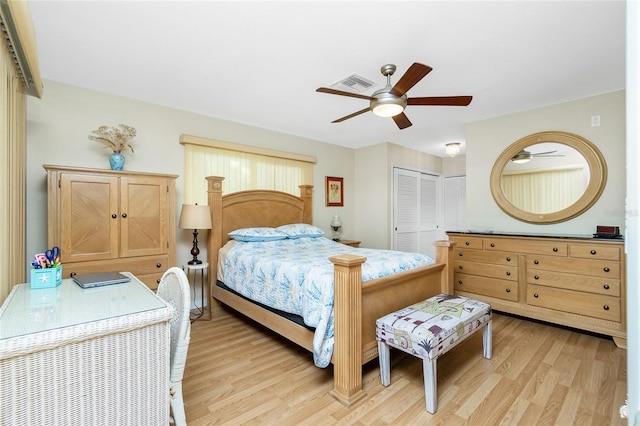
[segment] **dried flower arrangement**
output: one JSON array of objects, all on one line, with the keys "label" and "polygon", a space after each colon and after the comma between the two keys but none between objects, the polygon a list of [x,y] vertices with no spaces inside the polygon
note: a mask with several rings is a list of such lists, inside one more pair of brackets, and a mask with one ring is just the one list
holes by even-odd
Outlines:
[{"label": "dried flower arrangement", "polygon": [[96,141],[102,144],[107,148],[111,149],[115,153],[120,153],[129,149],[130,149],[133,154],[134,150],[129,141],[136,136],[136,129],[120,123],[118,127],[101,126],[96,130],[95,130],[88,136],[90,140]]}]

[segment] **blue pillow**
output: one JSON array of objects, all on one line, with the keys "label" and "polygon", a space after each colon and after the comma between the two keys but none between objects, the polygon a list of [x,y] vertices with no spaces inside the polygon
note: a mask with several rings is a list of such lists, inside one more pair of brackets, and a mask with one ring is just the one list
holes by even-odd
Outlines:
[{"label": "blue pillow", "polygon": [[256,242],[271,241],[282,240],[287,238],[286,234],[273,228],[265,227],[257,227],[253,228],[245,228],[234,230],[227,235],[237,241],[248,242]]},{"label": "blue pillow", "polygon": [[307,237],[320,237],[324,235],[324,233],[321,229],[309,224],[300,223],[298,224],[290,224],[281,226],[275,229],[282,232],[289,238],[292,239]]}]

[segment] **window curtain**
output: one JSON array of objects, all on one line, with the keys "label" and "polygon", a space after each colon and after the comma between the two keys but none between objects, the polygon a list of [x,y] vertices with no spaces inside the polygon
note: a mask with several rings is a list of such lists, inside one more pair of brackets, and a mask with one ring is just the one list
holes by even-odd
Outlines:
[{"label": "window curtain", "polygon": [[504,174],[502,180],[502,189],[507,199],[515,206],[527,212],[544,214],[559,211],[575,203],[582,195],[588,183],[588,178],[585,174],[584,168],[569,168]]},{"label": "window curtain", "polygon": [[185,148],[185,181],[184,204],[207,204],[207,183],[204,177],[211,176],[221,176],[225,178],[223,182],[223,192],[227,194],[244,190],[259,189],[277,190],[299,196],[299,185],[312,184],[313,180],[313,165],[315,158],[275,151],[266,150],[248,146],[208,140],[207,144],[202,144],[200,139],[195,143],[189,143],[189,137],[182,136],[181,140]]},{"label": "window curtain", "polygon": [[42,83],[40,79],[35,40],[35,35],[27,2],[15,1],[8,2],[3,0],[0,4],[0,31],[3,36],[0,42],[0,141],[0,198],[4,204],[0,217],[0,304],[4,301],[15,284],[25,282],[26,272],[26,113],[26,95],[41,97],[42,91]]}]

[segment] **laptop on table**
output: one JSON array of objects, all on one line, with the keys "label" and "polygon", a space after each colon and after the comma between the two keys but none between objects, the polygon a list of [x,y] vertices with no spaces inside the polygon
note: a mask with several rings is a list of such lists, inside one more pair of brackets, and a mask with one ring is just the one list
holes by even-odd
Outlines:
[{"label": "laptop on table", "polygon": [[73,280],[82,288],[92,288],[115,284],[129,282],[131,278],[118,272],[110,271],[108,272],[102,272],[83,274],[77,274],[73,276]]}]

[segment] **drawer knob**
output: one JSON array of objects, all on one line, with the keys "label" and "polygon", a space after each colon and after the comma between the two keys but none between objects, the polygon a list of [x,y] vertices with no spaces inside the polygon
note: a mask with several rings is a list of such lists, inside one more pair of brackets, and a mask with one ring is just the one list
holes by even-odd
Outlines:
[{"label": "drawer knob", "polygon": [[553,252],[558,252],[558,248],[555,247],[551,250],[553,250]]},{"label": "drawer knob", "polygon": [[117,217],[117,216],[115,213],[110,216],[114,219],[118,218]]},{"label": "drawer knob", "polygon": [[158,268],[160,268],[162,266],[161,263],[157,263],[156,266]]},{"label": "drawer knob", "polygon": [[462,280],[458,280],[458,284],[461,285],[463,285],[463,281]]},{"label": "drawer knob", "polygon": [[537,280],[539,279],[539,276],[538,275],[534,275],[534,279]]},{"label": "drawer knob", "polygon": [[463,254],[464,253],[460,252],[458,253],[461,258],[463,255]]},{"label": "drawer knob", "polygon": [[506,257],[506,261],[510,262],[511,260],[511,258],[510,257]]},{"label": "drawer knob", "polygon": [[539,261],[538,260],[534,260],[533,264],[534,263],[536,265],[540,264],[539,263]]},{"label": "drawer knob", "polygon": [[510,291],[510,288],[507,288],[506,291],[508,293],[510,293],[511,289]]},{"label": "drawer knob", "polygon": [[126,212],[125,214],[124,212],[122,215],[123,218],[126,218],[127,216]]},{"label": "drawer knob", "polygon": [[590,253],[592,255],[596,255],[597,251],[596,253],[596,250],[591,250]]},{"label": "drawer knob", "polygon": [[493,243],[490,244],[491,247],[495,247],[495,244]]},{"label": "drawer knob", "polygon": [[604,272],[610,272],[610,268],[609,267],[605,267],[603,268]]},{"label": "drawer knob", "polygon": [[603,308],[604,310],[608,311],[610,309],[608,305],[604,305]]},{"label": "drawer knob", "polygon": [[511,274],[508,270],[506,273],[507,276],[510,276]]},{"label": "drawer knob", "polygon": [[462,270],[463,268],[463,266],[461,265],[459,265],[459,269]]},{"label": "drawer knob", "polygon": [[603,287],[604,289],[609,290],[610,288],[611,287],[607,284],[604,284]]},{"label": "drawer knob", "polygon": [[534,298],[538,298],[539,297],[538,293],[534,293]]},{"label": "drawer knob", "polygon": [[161,279],[158,279],[156,281],[158,285],[160,283]]},{"label": "drawer knob", "polygon": [[467,241],[466,240],[465,245],[469,246],[471,244],[469,243],[471,242]]},{"label": "drawer knob", "polygon": [[74,277],[76,274],[76,272],[71,272],[70,275],[70,277]]}]

